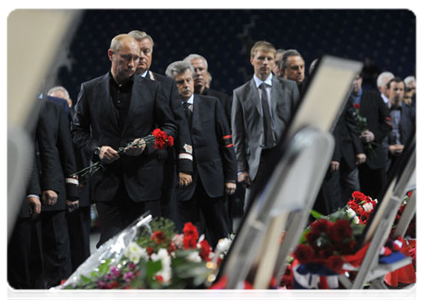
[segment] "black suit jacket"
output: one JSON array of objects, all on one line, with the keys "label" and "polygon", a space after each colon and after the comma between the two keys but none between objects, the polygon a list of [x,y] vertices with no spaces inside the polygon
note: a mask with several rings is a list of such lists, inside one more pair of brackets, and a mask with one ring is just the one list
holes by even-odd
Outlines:
[{"label": "black suit jacket", "polygon": [[[373,132],[375,137],[374,141],[377,145],[372,146],[375,154],[373,158],[369,153],[366,153],[367,157],[366,162],[367,166],[371,169],[376,169],[385,168],[386,160],[382,144],[384,139],[392,129],[392,127],[389,110],[378,92],[363,90],[359,112],[361,116],[366,117],[369,131]],[[366,151],[366,144],[364,144],[364,148]]]},{"label": "black suit jacket", "polygon": [[36,132],[39,151],[39,157],[41,177],[41,190],[55,190],[58,194],[58,201],[54,206],[43,205],[42,211],[51,211],[64,210],[66,207],[66,200],[78,200],[77,185],[72,182],[68,182],[70,175],[76,172],[76,165],[73,148],[72,140],[70,135],[68,119],[64,111],[64,107],[56,101],[40,99],[43,101],[40,109],[39,118]]},{"label": "black suit jacket", "polygon": [[360,133],[354,114],[353,100],[349,98],[338,120],[334,133],[336,143],[333,160],[346,164],[348,170],[352,170],[356,168],[356,155],[360,153],[364,153],[363,146],[361,141],[359,137]]},{"label": "black suit jacket", "polygon": [[[132,88],[132,96],[130,105],[123,129],[121,130],[118,123],[118,117],[109,91],[109,72],[107,74],[82,84],[75,110],[75,114],[71,128],[73,138],[80,148],[95,160],[94,151],[96,147],[109,146],[116,150],[120,147],[124,147],[135,139],[144,137],[152,133],[155,128],[159,127],[169,135],[175,137],[177,132],[169,106],[160,83],[135,76]],[[120,159],[108,165],[106,169],[99,171],[92,175],[91,180],[93,196],[93,201],[110,201],[116,197],[120,184],[124,184],[131,199],[136,202],[161,199],[160,189],[162,182],[162,165],[158,158],[157,151],[153,145],[148,145],[142,154],[134,157],[121,155]]]},{"label": "black suit jacket", "polygon": [[191,174],[193,170],[192,151],[192,142],[187,120],[186,119],[183,108],[181,104],[182,101],[179,95],[175,82],[172,78],[149,71],[149,74],[145,77],[152,79],[151,76],[156,80],[160,82],[166,97],[169,102],[169,106],[172,112],[177,127],[178,133],[175,142],[175,146],[169,149],[170,160],[178,161],[178,171]]},{"label": "black suit jacket", "polygon": [[232,97],[224,93],[210,89],[206,88],[205,89],[202,94],[203,95],[217,97],[221,103],[222,106],[224,110],[229,126],[231,126],[231,122],[232,102]]},{"label": "black suit jacket", "polygon": [[176,190],[178,199],[182,200],[190,200],[194,194],[198,179],[200,178],[205,190],[209,197],[214,198],[223,196],[225,192],[225,182],[236,182],[236,160],[230,130],[222,107],[218,99],[219,98],[199,95],[194,95],[193,113],[192,120],[191,135],[193,143],[194,161],[193,183],[186,187],[177,186]]}]

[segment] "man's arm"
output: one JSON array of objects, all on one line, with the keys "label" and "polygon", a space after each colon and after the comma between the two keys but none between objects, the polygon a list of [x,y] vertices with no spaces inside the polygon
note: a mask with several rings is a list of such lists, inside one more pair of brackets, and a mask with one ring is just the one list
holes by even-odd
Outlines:
[{"label": "man's arm", "polygon": [[236,153],[237,171],[240,172],[248,172],[248,165],[246,157],[246,150],[244,126],[244,119],[242,107],[239,97],[235,89],[233,93],[232,114],[231,118],[232,128],[232,137],[234,145],[235,155]]},{"label": "man's arm", "polygon": [[99,156],[94,154],[96,148],[104,145],[100,145],[98,141],[94,140],[91,135],[91,125],[90,108],[88,104],[86,86],[84,83],[81,85],[81,89],[78,95],[77,103],[75,107],[75,112],[73,120],[71,124],[71,135],[74,141],[77,145],[86,155],[89,158],[93,161],[99,160]]}]

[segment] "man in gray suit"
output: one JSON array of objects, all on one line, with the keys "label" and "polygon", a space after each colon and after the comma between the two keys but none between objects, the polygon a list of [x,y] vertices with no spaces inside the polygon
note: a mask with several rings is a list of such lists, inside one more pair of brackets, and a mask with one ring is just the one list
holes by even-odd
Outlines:
[{"label": "man in gray suit", "polygon": [[[263,168],[268,157],[269,152],[278,142],[291,117],[299,98],[299,92],[296,82],[279,78],[271,73],[275,64],[276,49],[271,43],[264,41],[257,41],[251,50],[250,61],[254,69],[254,75],[251,80],[234,90],[233,95],[232,118],[232,133],[234,141],[237,161],[238,182],[242,182],[250,186],[263,175]],[[248,188],[245,207],[250,204]]]}]

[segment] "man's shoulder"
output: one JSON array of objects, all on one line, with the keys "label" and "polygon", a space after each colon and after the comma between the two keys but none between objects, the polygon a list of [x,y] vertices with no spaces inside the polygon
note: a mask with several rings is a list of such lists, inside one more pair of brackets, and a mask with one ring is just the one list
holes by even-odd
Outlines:
[{"label": "man's shoulder", "polygon": [[227,98],[228,96],[227,94],[222,92],[211,89],[208,89],[208,87],[205,91],[204,95],[213,96],[219,98]]},{"label": "man's shoulder", "polygon": [[234,92],[237,93],[241,93],[245,92],[245,91],[250,89],[252,79],[249,80],[242,85],[234,89]]},{"label": "man's shoulder", "polygon": [[285,79],[275,76],[273,76],[272,84],[278,85],[284,87],[293,87],[297,85],[297,83],[295,81],[287,79]]},{"label": "man's shoulder", "polygon": [[108,78],[108,74],[110,73],[106,73],[106,74],[99,76],[84,82],[82,84],[86,86],[92,86],[99,83],[100,82],[104,81],[102,80],[107,80]]},{"label": "man's shoulder", "polygon": [[207,103],[213,103],[219,101],[219,100],[216,96],[208,95],[204,95],[194,94],[194,101],[199,101]]}]

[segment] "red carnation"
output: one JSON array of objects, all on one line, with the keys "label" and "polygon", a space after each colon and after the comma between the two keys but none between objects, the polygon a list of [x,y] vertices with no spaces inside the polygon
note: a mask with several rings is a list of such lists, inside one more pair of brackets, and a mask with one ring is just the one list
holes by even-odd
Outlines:
[{"label": "red carnation", "polygon": [[407,197],[410,198],[412,194],[413,191],[411,190],[407,192]]},{"label": "red carnation", "polygon": [[355,109],[360,109],[360,104],[359,103],[355,103],[354,106]]},{"label": "red carnation", "polygon": [[200,243],[201,250],[200,251],[200,256],[203,260],[208,261],[210,260],[209,256],[211,252],[211,248],[207,240],[202,240]]},{"label": "red carnation", "polygon": [[184,224],[183,232],[185,237],[189,236],[196,240],[198,239],[198,232],[196,226],[191,223],[192,222],[188,222]]},{"label": "red carnation", "polygon": [[193,236],[185,236],[183,240],[184,248],[185,249],[195,249],[197,245],[197,239],[193,238]]},{"label": "red carnation", "polygon": [[310,225],[313,230],[319,233],[328,233],[332,224],[333,223],[326,219],[320,219],[314,222]]},{"label": "red carnation", "polygon": [[302,264],[306,264],[310,262],[311,262],[314,257],[314,253],[313,249],[309,246],[302,244],[300,244],[296,249],[293,254],[294,257]]},{"label": "red carnation", "polygon": [[340,256],[331,256],[328,260],[327,266],[336,272],[339,273],[342,271],[343,261],[342,257]]},{"label": "red carnation", "polygon": [[358,191],[356,191],[352,193],[352,196],[355,200],[364,201],[368,202],[369,197]]},{"label": "red carnation", "polygon": [[337,220],[333,226],[332,227],[329,235],[332,240],[337,241],[342,241],[346,238],[348,238],[352,236],[352,231],[349,220]]}]

